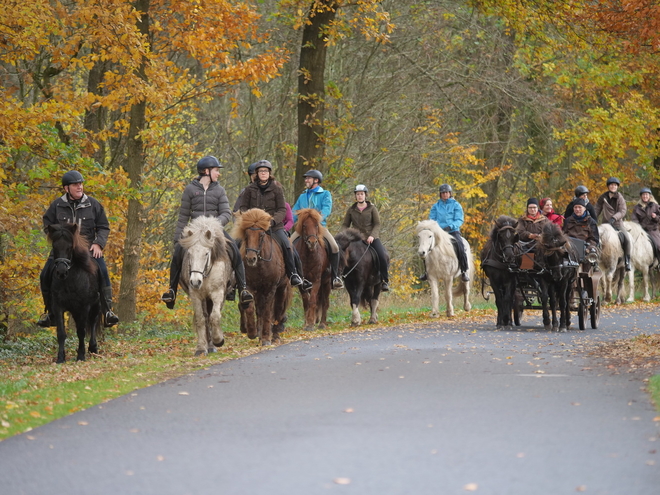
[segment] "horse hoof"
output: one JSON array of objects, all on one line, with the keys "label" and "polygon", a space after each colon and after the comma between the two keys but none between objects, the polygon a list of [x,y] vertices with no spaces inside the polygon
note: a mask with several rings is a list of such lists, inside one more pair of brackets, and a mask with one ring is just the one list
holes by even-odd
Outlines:
[{"label": "horse hoof", "polygon": [[561,333],[566,333],[567,331],[566,327],[559,327],[558,332]]},{"label": "horse hoof", "polygon": [[207,352],[206,350],[197,350],[194,355],[195,357],[204,356],[208,353]]},{"label": "horse hoof", "polygon": [[351,322],[351,327],[356,327],[360,326],[360,322]]},{"label": "horse hoof", "polygon": [[76,361],[85,361],[85,356],[84,353],[81,357],[81,355],[78,355]]},{"label": "horse hoof", "polygon": [[314,331],[314,327],[313,325],[311,326],[305,326],[304,329],[305,332],[309,332]]},{"label": "horse hoof", "polygon": [[207,353],[213,353],[217,352],[217,351],[216,347],[212,346],[207,349]]},{"label": "horse hoof", "polygon": [[271,341],[266,340],[262,340],[261,343],[262,346],[270,346],[272,345]]},{"label": "horse hoof", "polygon": [[429,315],[433,318],[437,318],[439,317],[439,313],[434,311]]},{"label": "horse hoof", "polygon": [[327,325],[325,323],[321,323],[318,325],[318,329],[321,330],[327,329]]}]

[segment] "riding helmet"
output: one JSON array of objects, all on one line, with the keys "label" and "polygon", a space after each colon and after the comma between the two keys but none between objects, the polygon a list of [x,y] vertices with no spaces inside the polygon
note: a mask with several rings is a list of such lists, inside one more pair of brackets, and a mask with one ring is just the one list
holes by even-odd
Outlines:
[{"label": "riding helmet", "polygon": [[272,164],[267,160],[261,160],[253,164],[255,168],[254,167],[255,172],[260,168],[266,168],[271,171],[272,171]]},{"label": "riding helmet", "polygon": [[323,179],[323,176],[321,172],[313,169],[308,171],[302,176],[305,177],[310,177],[318,179],[319,183],[321,183]]},{"label": "riding helmet", "polygon": [[580,198],[578,198],[573,202],[573,206],[579,205],[586,208],[587,203],[584,199]]},{"label": "riding helmet", "polygon": [[368,193],[368,189],[365,185],[361,184],[359,184],[355,186],[354,193],[360,192],[364,192],[366,194]]},{"label": "riding helmet", "polygon": [[641,197],[641,194],[646,193],[652,194],[651,188],[645,187],[641,189],[639,193]]},{"label": "riding helmet", "polygon": [[82,183],[85,181],[81,173],[75,170],[71,171],[67,172],[62,176],[62,186],[66,186],[71,184]]},{"label": "riding helmet", "polygon": [[440,193],[447,192],[452,193],[452,187],[448,184],[442,184],[441,186],[440,184],[439,191]]},{"label": "riding helmet", "polygon": [[580,186],[577,186],[574,192],[575,192],[575,197],[579,197],[584,194],[586,194],[590,192],[587,187],[583,185],[578,185]]},{"label": "riding helmet", "polygon": [[204,174],[205,169],[216,168],[223,168],[223,167],[215,156],[206,156],[202,158],[197,162],[197,170],[199,174]]},{"label": "riding helmet", "polygon": [[607,179],[606,185],[608,186],[613,183],[614,183],[620,186],[621,183],[620,182],[618,178],[614,177],[611,177]]},{"label": "riding helmet", "polygon": [[256,167],[259,162],[254,162],[248,166],[247,173],[250,177],[251,176],[256,173]]}]

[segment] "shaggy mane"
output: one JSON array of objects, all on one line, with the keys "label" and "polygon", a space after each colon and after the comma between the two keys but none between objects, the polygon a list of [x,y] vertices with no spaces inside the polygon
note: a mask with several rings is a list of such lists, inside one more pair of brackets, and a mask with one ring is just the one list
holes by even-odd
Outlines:
[{"label": "shaggy mane", "polygon": [[245,235],[245,230],[251,227],[255,227],[267,231],[270,227],[272,216],[262,209],[257,208],[253,208],[243,212],[236,212],[235,214],[236,220],[232,232],[232,237],[235,239],[243,239]]},{"label": "shaggy mane", "polygon": [[[451,243],[451,236],[441,228],[435,220],[423,220],[419,221],[415,228],[415,234],[419,234],[423,230],[430,230],[434,234],[436,245],[444,244]],[[453,247],[449,244],[451,248],[453,253]]]},{"label": "shaggy mane", "polygon": [[335,239],[339,246],[342,251],[345,250],[348,245],[353,242],[360,241],[366,242],[366,239],[362,233],[356,229],[352,228],[349,228],[342,231],[335,236]]},{"label": "shaggy mane", "polygon": [[184,229],[179,240],[180,245],[184,248],[187,249],[198,243],[207,248],[212,250],[211,261],[213,262],[221,257],[222,253],[226,253],[226,243],[223,226],[216,218],[212,217],[201,216],[195,219],[189,224]]},{"label": "shaggy mane", "polygon": [[73,248],[72,262],[80,265],[86,271],[90,273],[96,273],[98,269],[97,263],[93,261],[89,248],[89,244],[86,238],[81,235],[77,224],[68,223],[63,225],[55,224],[48,226],[47,231],[47,238],[51,244],[62,239],[71,244]]},{"label": "shaggy mane", "polygon": [[321,225],[322,218],[321,213],[316,210],[311,208],[299,210],[298,219],[296,223],[294,228],[296,233],[301,237],[303,237],[303,232],[302,232],[304,223],[310,218],[319,228],[319,234],[318,241],[320,245],[325,246],[325,242],[324,235],[327,229]]},{"label": "shaggy mane", "polygon": [[493,241],[495,243],[497,239],[496,239],[498,231],[505,227],[510,227],[515,229],[518,223],[517,219],[504,215],[500,215],[495,221],[490,233],[490,237]]}]

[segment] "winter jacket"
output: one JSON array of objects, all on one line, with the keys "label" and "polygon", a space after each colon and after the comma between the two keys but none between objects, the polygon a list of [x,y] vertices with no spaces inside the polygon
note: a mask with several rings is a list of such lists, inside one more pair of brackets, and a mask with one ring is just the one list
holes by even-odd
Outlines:
[{"label": "winter jacket", "polygon": [[226,192],[224,188],[216,182],[211,182],[206,190],[198,178],[195,178],[184,190],[182,195],[177,224],[173,241],[177,242],[183,230],[188,223],[198,217],[203,216],[214,217],[218,219],[223,226],[227,224],[231,218],[231,212]]},{"label": "winter jacket", "polygon": [[542,234],[543,227],[550,222],[543,214],[539,213],[536,218],[531,218],[526,215],[522,216],[518,221],[516,229],[519,235],[521,241],[528,242],[532,241],[529,234]]},{"label": "winter jacket", "polygon": [[320,186],[302,193],[293,206],[292,209],[294,213],[294,222],[297,222],[297,216],[296,212],[302,209],[308,208],[312,208],[320,212],[322,217],[321,222],[322,226],[326,226],[326,219],[331,214],[333,203],[331,193]]},{"label": "winter jacket", "polygon": [[48,226],[56,224],[79,223],[81,235],[87,240],[90,245],[97,244],[103,249],[107,242],[110,229],[108,220],[103,207],[98,201],[84,194],[79,201],[69,201],[66,194],[52,202],[43,217],[44,232]]},{"label": "winter jacket", "polygon": [[[567,207],[563,217],[567,218],[574,214],[574,206],[575,202],[578,198],[574,197]],[[597,216],[593,204],[587,201],[586,209],[589,214],[593,219],[597,221]]]},{"label": "winter jacket", "polygon": [[608,191],[601,195],[598,199],[595,208],[596,218],[602,213],[603,215],[603,223],[608,223],[612,219],[614,220],[613,225],[617,230],[621,230],[624,227],[622,223],[627,211],[626,201],[620,192],[615,193],[613,197],[610,197],[610,192]]},{"label": "winter jacket", "polygon": [[282,230],[286,213],[286,209],[283,188],[276,180],[270,179],[265,187],[260,187],[257,181],[253,182],[247,186],[241,196],[240,211],[244,212],[252,208],[259,208],[264,210],[272,216],[271,226],[272,230]]},{"label": "winter jacket", "polygon": [[[634,208],[632,215],[632,220],[637,223],[639,223],[648,234],[652,240],[658,252],[660,252],[660,206],[652,197],[646,205],[640,201]],[[656,214],[655,218],[652,217],[652,213]]]},{"label": "winter jacket", "polygon": [[462,207],[455,199],[450,197],[446,200],[440,200],[434,204],[430,212],[429,219],[436,221],[443,230],[450,232],[459,231],[464,221],[464,215]]},{"label": "winter jacket", "polygon": [[367,206],[364,210],[360,211],[357,202],[350,206],[346,212],[342,226],[344,230],[351,227],[356,229],[367,237],[371,236],[376,239],[379,238],[380,228],[380,222],[378,210],[373,204],[367,201]]},{"label": "winter jacket", "polygon": [[583,218],[578,218],[573,214],[566,218],[563,226],[563,230],[568,236],[586,241],[592,248],[598,246],[599,242],[599,233],[596,221],[587,213]]},{"label": "winter jacket", "polygon": [[543,213],[548,219],[551,222],[561,227],[563,225],[564,219],[565,217],[556,213],[553,209],[551,212],[547,214]]}]

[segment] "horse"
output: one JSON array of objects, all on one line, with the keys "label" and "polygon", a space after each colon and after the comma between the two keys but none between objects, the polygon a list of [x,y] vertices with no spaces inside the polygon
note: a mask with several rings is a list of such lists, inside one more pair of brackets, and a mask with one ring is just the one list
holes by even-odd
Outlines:
[{"label": "horse", "polygon": [[[251,339],[259,337],[261,345],[265,346],[280,342],[280,335],[284,330],[284,324],[288,318],[286,314],[292,299],[292,290],[286,273],[283,254],[278,243],[270,234],[271,216],[265,211],[258,208],[254,208],[238,214],[232,233],[233,238],[241,240],[241,253],[245,266],[247,286],[254,296],[254,301],[246,307],[239,306],[241,313],[241,329]],[[255,313],[257,321],[254,325]]]},{"label": "horse", "polygon": [[77,353],[77,361],[85,361],[85,337],[88,336],[89,342],[88,349],[91,355],[98,353],[96,334],[101,315],[99,292],[99,279],[98,266],[91,255],[87,240],[81,236],[78,224],[54,224],[48,226],[46,230],[48,239],[52,246],[52,254],[54,258],[54,266],[50,282],[50,308],[54,316],[57,328],[58,351],[56,363],[64,363],[66,359],[65,354],[66,328],[64,320],[64,312],[69,312],[75,323],[79,342]]},{"label": "horse", "polygon": [[[549,223],[544,226],[536,248],[536,261],[545,270],[542,279],[542,284],[547,284],[547,289],[549,296],[552,315],[552,329],[561,332],[566,332],[570,325],[570,304],[572,299],[575,280],[577,276],[577,252],[568,238],[557,224]],[[557,306],[559,307],[560,317],[558,322],[556,315]],[[544,303],[544,321],[546,309]]]},{"label": "horse", "polygon": [[[602,224],[598,227],[601,246],[601,253],[599,261],[599,266],[604,275],[601,278],[604,288],[604,300],[608,302],[612,302],[613,288],[616,282],[616,304],[621,304],[623,301],[623,289],[625,269],[624,264],[624,253],[618,233],[610,224]],[[628,235],[627,232],[623,235]]]},{"label": "horse", "polygon": [[[623,221],[624,228],[629,234],[632,240],[631,247],[631,262],[634,268],[640,271],[642,274],[644,293],[643,302],[649,302],[651,298],[649,292],[649,280],[651,277],[651,270],[657,263],[654,254],[652,242],[648,235],[639,223],[627,221]],[[634,284],[634,270],[630,270],[629,275],[630,294],[626,302],[634,302],[635,293]]]},{"label": "horse", "polygon": [[496,328],[512,329],[512,310],[514,315],[513,320],[516,326],[520,326],[520,319],[522,311],[516,301],[518,295],[516,289],[516,275],[510,270],[517,268],[519,264],[519,256],[517,256],[517,244],[520,236],[516,230],[517,219],[503,215],[496,219],[489,236],[480,256],[482,269],[488,278],[493,289],[498,313],[497,317]]},{"label": "horse", "polygon": [[[418,255],[424,260],[431,289],[432,310],[431,317],[439,317],[439,301],[438,280],[444,281],[446,304],[446,313],[448,317],[454,317],[453,296],[464,296],[464,310],[468,311],[472,308],[469,300],[470,282],[463,282],[460,278],[461,274],[457,256],[452,243],[452,237],[446,232],[433,220],[425,220],[418,222],[415,231],[419,241]],[[466,240],[462,239],[468,261],[468,276],[472,281],[475,271],[470,247]],[[454,278],[459,278],[459,284],[452,291],[452,286]]]},{"label": "horse", "polygon": [[296,231],[300,237],[295,241],[295,247],[299,254],[305,278],[311,282],[312,286],[309,292],[302,292],[302,298],[305,314],[305,331],[310,331],[314,329],[314,325],[318,323],[320,329],[326,328],[326,321],[331,289],[331,276],[329,260],[323,235],[325,229],[321,224],[321,215],[317,210],[308,208],[298,211],[298,220],[295,226]]},{"label": "horse", "polygon": [[203,216],[195,219],[183,229],[179,242],[186,251],[182,264],[181,287],[188,295],[192,303],[194,312],[193,323],[197,337],[195,356],[201,356],[214,352],[223,345],[225,340],[221,325],[222,313],[228,282],[232,274],[232,269],[222,225],[216,218]]},{"label": "horse", "polygon": [[349,295],[352,311],[351,326],[359,326],[362,321],[359,309],[360,304],[371,309],[369,323],[374,324],[378,322],[377,312],[381,290],[381,280],[375,251],[369,247],[361,233],[355,229],[349,228],[334,236],[340,251],[340,270],[344,279],[345,288]]}]

